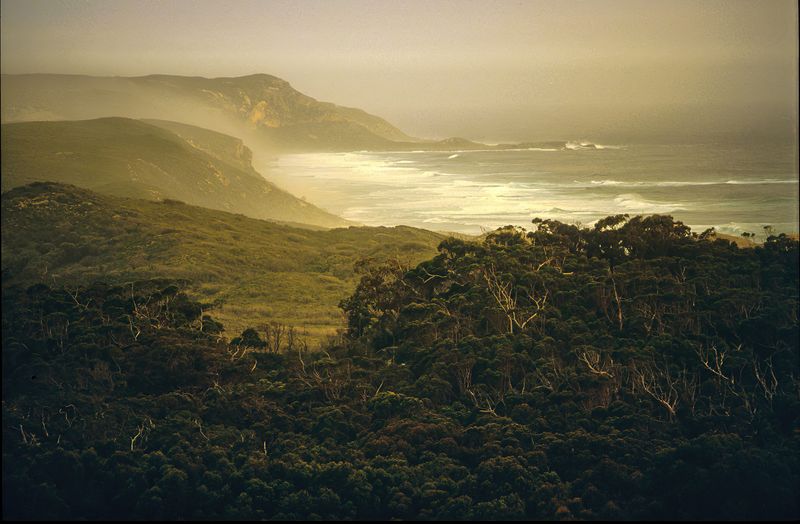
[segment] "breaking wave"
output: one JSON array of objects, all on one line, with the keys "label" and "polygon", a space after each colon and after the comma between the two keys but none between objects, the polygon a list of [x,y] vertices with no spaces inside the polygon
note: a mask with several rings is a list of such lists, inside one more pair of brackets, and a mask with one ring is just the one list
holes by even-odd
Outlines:
[{"label": "breaking wave", "polygon": [[[762,221],[773,225],[777,231],[797,231],[797,177],[793,177],[793,165],[771,151],[731,149],[721,156],[718,150],[665,146],[611,146],[584,141],[536,143],[532,149],[508,150],[359,153],[325,153],[306,155],[285,155],[264,170],[268,178],[336,214],[366,225],[411,225],[425,228],[436,227],[467,233],[508,224],[527,226],[534,215],[585,224],[612,214],[671,214],[688,225],[718,224],[717,231],[758,230],[748,224]],[[622,149],[611,155],[584,153],[595,149]]]},{"label": "breaking wave", "polygon": [[604,145],[590,142],[586,141],[569,141],[564,144],[564,149],[571,150],[593,150],[616,149],[623,149],[623,146],[613,145]]},{"label": "breaking wave", "polygon": [[610,179],[608,180],[591,180],[590,183],[595,186],[611,186],[634,187],[673,187],[696,186],[727,185],[753,185],[776,184],[798,184],[800,181],[796,179],[774,179],[752,180],[703,181],[662,181],[658,182],[636,181],[621,181]]}]

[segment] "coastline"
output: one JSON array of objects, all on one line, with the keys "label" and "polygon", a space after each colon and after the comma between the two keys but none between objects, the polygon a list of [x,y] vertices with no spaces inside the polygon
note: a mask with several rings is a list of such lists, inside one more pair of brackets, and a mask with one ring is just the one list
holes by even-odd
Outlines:
[{"label": "coastline", "polygon": [[[530,228],[531,219],[538,217],[586,225],[614,213],[671,215],[699,233],[713,226],[720,233],[736,237],[747,231],[761,238],[764,225],[771,225],[776,234],[799,232],[796,167],[788,165],[771,150],[749,151],[662,146],[633,146],[619,149],[547,152],[539,151],[471,151],[465,152],[309,153],[257,159],[258,171],[275,184],[343,218],[370,226],[406,225],[425,229],[474,235],[510,224]],[[695,163],[704,167],[699,171],[693,167]]]}]

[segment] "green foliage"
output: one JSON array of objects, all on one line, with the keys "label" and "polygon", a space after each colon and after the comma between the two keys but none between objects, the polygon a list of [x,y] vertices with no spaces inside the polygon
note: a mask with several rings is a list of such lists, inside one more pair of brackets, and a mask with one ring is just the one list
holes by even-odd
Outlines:
[{"label": "green foliage", "polygon": [[776,236],[754,249],[739,249],[729,241],[700,238],[669,217],[622,217],[612,217],[590,230],[543,220],[533,232],[503,227],[478,244],[446,238],[435,257],[412,267],[378,261],[361,265],[361,282],[343,303],[349,332],[313,354],[299,344],[272,352],[273,331],[249,328],[230,344],[217,337],[206,305],[191,300],[186,281],[154,280],[119,286],[97,284],[80,288],[6,286],[3,296],[3,498],[5,518],[250,519],[798,519],[800,403],[798,399],[798,242]]},{"label": "green foliage", "polygon": [[299,229],[188,205],[115,198],[60,184],[37,183],[2,194],[2,263],[4,283],[32,284],[41,280],[75,288],[100,280],[119,284],[149,278],[166,277],[192,280],[191,297],[216,304],[213,316],[223,323],[231,338],[246,328],[273,322],[294,327],[315,347],[343,325],[337,303],[351,293],[357,281],[352,266],[364,256],[379,260],[396,259],[416,263],[434,254],[442,235],[407,227],[352,228],[317,231]]}]

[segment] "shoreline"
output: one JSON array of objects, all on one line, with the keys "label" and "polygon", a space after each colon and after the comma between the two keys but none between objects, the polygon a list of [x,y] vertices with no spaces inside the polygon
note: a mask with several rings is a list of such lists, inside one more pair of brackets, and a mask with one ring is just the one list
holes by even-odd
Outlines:
[{"label": "shoreline", "polygon": [[[633,149],[591,153],[511,152],[512,158],[498,158],[495,153],[473,151],[453,158],[445,152],[427,152],[414,155],[391,153],[307,153],[255,158],[257,170],[280,187],[346,219],[369,226],[405,225],[436,231],[450,231],[473,236],[509,224],[529,229],[534,216],[568,223],[588,225],[601,218],[619,213],[671,215],[699,233],[713,226],[719,233],[738,238],[741,233],[750,232],[762,237],[764,225],[771,225],[775,232],[791,234],[800,231],[795,190],[798,180],[786,176],[786,167],[768,153],[736,152],[723,156],[717,151],[701,153],[699,157],[685,155],[683,150],[658,149]],[[744,171],[730,169],[730,156],[738,163],[752,161]],[[702,168],[691,171],[694,160],[705,162]]]}]

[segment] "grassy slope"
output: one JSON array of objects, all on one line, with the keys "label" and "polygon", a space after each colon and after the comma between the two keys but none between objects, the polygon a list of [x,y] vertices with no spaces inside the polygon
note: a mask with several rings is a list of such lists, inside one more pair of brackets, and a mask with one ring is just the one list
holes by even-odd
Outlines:
[{"label": "grassy slope", "polygon": [[226,333],[230,338],[248,326],[257,326],[273,320],[305,329],[314,344],[341,327],[342,317],[337,305],[356,285],[353,263],[363,257],[387,258],[396,256],[414,264],[433,255],[442,235],[410,227],[353,228],[316,231],[293,228],[237,215],[176,203],[164,203],[102,195],[72,186],[44,182],[14,189],[2,195],[2,263],[4,284],[40,281],[77,284],[97,279],[118,282],[161,276],[191,279],[193,295],[206,301],[223,300],[223,305],[212,314],[226,325]]},{"label": "grassy slope", "polygon": [[[249,154],[237,139],[189,126],[181,126],[181,137],[169,130],[143,122],[124,118],[105,118],[87,121],[6,123],[2,127],[2,191],[37,181],[51,181],[67,183],[117,196],[157,199],[170,198],[209,208],[241,213],[257,218],[309,224],[325,227],[346,226],[347,222],[291,195],[265,180],[249,166]],[[237,146],[243,148],[237,156]]]},{"label": "grassy slope", "polygon": [[145,123],[168,130],[186,141],[191,145],[211,156],[254,176],[262,177],[252,166],[252,152],[241,139],[211,130],[182,123],[165,120],[151,119],[143,119]]}]

